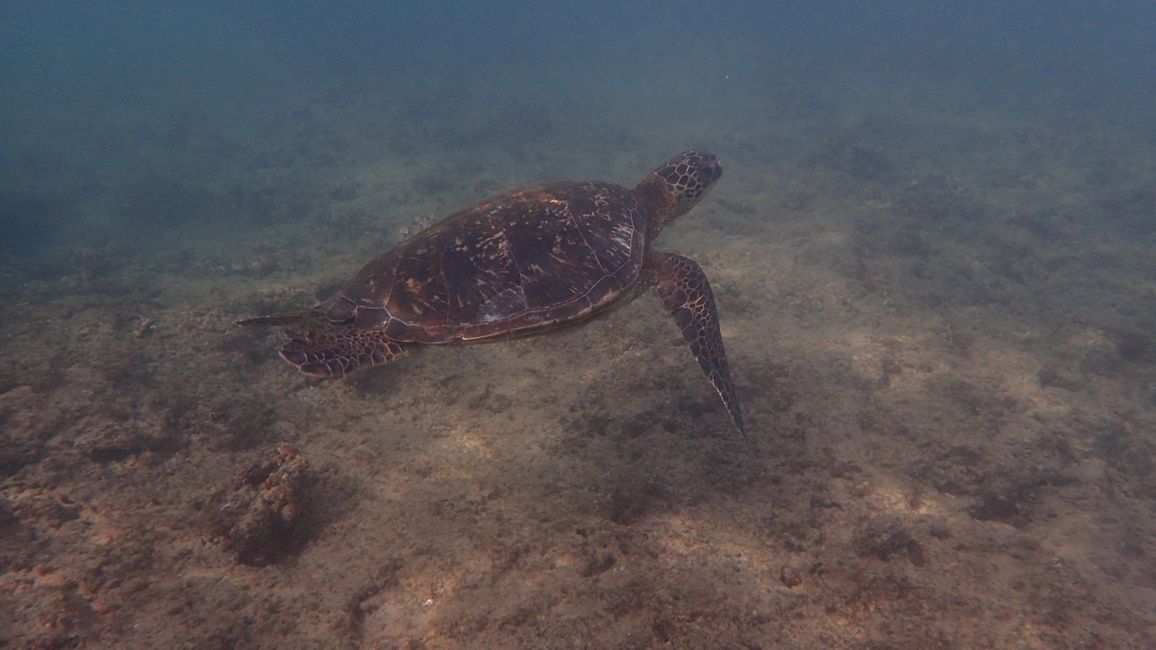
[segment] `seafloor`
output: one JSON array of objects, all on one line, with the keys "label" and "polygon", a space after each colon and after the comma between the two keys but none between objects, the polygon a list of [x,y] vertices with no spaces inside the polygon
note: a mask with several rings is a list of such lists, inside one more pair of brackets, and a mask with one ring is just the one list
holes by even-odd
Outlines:
[{"label": "seafloor", "polygon": [[[88,122],[47,114],[4,150],[12,171],[1,197],[10,225],[0,269],[0,646],[16,648],[1156,648],[1156,131],[1059,104],[1016,106],[937,88],[887,101],[794,84],[709,115],[673,108],[629,118],[573,106],[413,89],[399,103],[365,81],[267,101],[250,109],[190,97],[163,115],[123,106],[94,107]],[[437,349],[336,382],[306,379],[276,357],[278,333],[238,330],[235,318],[310,305],[375,254],[431,219],[487,195],[535,182],[591,177],[627,184],[687,146],[718,152],[727,172],[711,196],[662,235],[660,247],[698,259],[713,281],[752,446],[743,445],[659,301],[648,294],[607,318],[565,333],[504,344]]]}]

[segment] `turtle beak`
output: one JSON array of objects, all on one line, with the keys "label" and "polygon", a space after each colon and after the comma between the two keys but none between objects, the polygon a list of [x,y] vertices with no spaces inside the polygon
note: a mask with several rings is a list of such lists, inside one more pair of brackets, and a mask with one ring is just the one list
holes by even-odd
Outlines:
[{"label": "turtle beak", "polygon": [[721,160],[716,156],[712,154],[706,154],[703,161],[706,173],[708,184],[718,180],[722,175],[722,169]]}]

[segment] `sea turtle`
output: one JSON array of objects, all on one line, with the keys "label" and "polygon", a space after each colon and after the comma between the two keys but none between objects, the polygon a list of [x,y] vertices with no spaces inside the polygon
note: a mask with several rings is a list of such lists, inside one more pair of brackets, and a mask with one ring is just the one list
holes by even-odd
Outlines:
[{"label": "sea turtle", "polygon": [[341,376],[360,368],[388,363],[403,357],[413,345],[484,342],[541,333],[586,320],[632,300],[650,287],[655,287],[737,427],[745,437],[740,407],[735,395],[709,281],[697,263],[688,258],[652,249],[651,244],[666,224],[694,207],[721,176],[721,167],[715,155],[687,150],[652,171],[633,189],[602,182],[565,182],[505,193],[456,212],[366,264],[337,294],[307,311],[239,320],[238,326],[284,325],[287,339],[279,353],[304,373],[318,377]]}]

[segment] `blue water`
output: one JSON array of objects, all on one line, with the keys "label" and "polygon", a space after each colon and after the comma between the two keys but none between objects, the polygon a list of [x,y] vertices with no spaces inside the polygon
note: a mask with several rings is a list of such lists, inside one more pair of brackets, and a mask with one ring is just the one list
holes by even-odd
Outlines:
[{"label": "blue water", "polygon": [[[1028,122],[1076,117],[1124,126],[1143,138],[1152,138],[1151,106],[1156,95],[1156,9],[1144,2],[896,3],[629,3],[480,3],[476,6],[417,3],[343,3],[338,9],[322,3],[179,4],[6,2],[0,9],[0,65],[4,224],[15,236],[6,250],[66,242],[80,220],[87,236],[100,236],[103,204],[78,210],[62,193],[115,203],[133,191],[124,184],[186,183],[194,173],[237,162],[236,175],[247,172],[245,157],[277,135],[308,127],[300,106],[315,98],[375,123],[377,132],[332,113],[319,128],[346,138],[346,156],[391,156],[386,137],[425,129],[433,138],[413,146],[464,149],[467,135],[485,135],[495,147],[528,145],[546,134],[553,150],[602,137],[608,146],[664,154],[684,143],[710,145],[720,131],[753,126],[821,97],[836,111],[928,110],[1010,115]],[[599,164],[568,161],[551,170],[526,169],[524,177],[596,173]],[[173,220],[212,219],[178,209]],[[527,134],[518,128],[535,111]]]},{"label": "blue water", "polygon": [[[334,113],[320,128],[343,136],[362,158],[385,155],[389,133],[425,129],[437,137],[413,146],[463,149],[463,130],[492,135],[492,146],[520,146],[547,131],[555,149],[601,136],[622,147],[663,153],[680,143],[710,143],[720,131],[773,119],[801,98],[823,96],[835,110],[907,110],[998,112],[1026,121],[1061,120],[1075,115],[1132,129],[1141,138],[1152,138],[1151,109],[1156,93],[1156,9],[1146,2],[892,3],[724,3],[709,6],[692,2],[568,3],[499,2],[469,6],[420,3],[245,3],[181,4],[6,2],[0,9],[3,158],[4,223],[17,231],[18,250],[59,236],[77,219],[90,221],[66,206],[26,206],[64,191],[113,200],[132,190],[115,186],[137,180],[183,182],[193,173],[251,153],[272,135],[303,127],[300,106],[312,97],[378,122],[381,131],[368,133]],[[596,166],[570,163],[540,173],[594,173]],[[527,109],[541,113],[524,136],[518,129]],[[173,219],[204,219],[177,211]]]}]

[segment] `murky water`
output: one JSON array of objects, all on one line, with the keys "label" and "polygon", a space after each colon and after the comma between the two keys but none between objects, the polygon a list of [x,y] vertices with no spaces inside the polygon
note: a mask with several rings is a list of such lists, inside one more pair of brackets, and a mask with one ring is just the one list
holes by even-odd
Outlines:
[{"label": "murky water", "polygon": [[[121,8],[13,3],[0,9],[1,147],[0,152],[0,643],[15,647],[751,647],[1147,647],[1154,644],[1156,451],[1156,123],[1153,118],[1156,16],[1145,3],[1080,4],[806,6],[585,3],[564,9],[510,2],[473,7],[260,5]],[[431,347],[398,362],[327,382],[305,377],[277,358],[280,333],[237,329],[236,318],[305,308],[334,292],[365,262],[452,211],[506,190],[558,180],[598,179],[632,187],[660,162],[689,147],[718,153],[726,173],[699,206],[667,227],[653,246],[697,260],[711,280],[750,443],[743,443],[661,302],[651,293],[575,330],[490,345]]]}]

